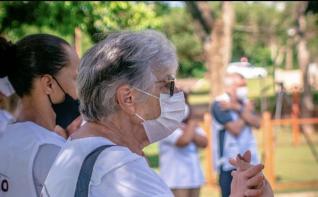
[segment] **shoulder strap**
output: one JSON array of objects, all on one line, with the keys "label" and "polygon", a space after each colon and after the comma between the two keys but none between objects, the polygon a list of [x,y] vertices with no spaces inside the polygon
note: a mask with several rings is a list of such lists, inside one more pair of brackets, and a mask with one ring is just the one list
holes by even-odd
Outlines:
[{"label": "shoulder strap", "polygon": [[[225,129],[221,129],[220,131],[219,129],[218,136],[219,140],[218,138],[219,151],[219,155],[221,159],[224,155],[224,151],[225,137],[225,131],[226,133]],[[223,164],[221,164],[220,169],[221,172],[223,169]]]},{"label": "shoulder strap", "polygon": [[74,197],[88,197],[89,183],[91,179],[92,173],[94,166],[95,163],[99,155],[103,150],[112,146],[115,146],[113,145],[105,145],[98,147],[94,150],[88,155],[86,157],[83,163],[82,164],[78,179],[77,181],[75,193]]}]

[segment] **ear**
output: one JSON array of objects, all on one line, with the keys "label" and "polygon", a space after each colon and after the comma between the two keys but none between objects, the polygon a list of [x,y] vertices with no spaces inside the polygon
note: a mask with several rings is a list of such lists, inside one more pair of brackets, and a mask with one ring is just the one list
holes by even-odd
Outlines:
[{"label": "ear", "polygon": [[125,112],[129,114],[134,114],[135,112],[135,103],[133,98],[134,96],[130,86],[128,85],[123,85],[118,88],[117,87],[116,96],[116,100],[120,108]]},{"label": "ear", "polygon": [[44,75],[40,77],[39,82],[40,80],[40,85],[42,89],[45,94],[52,94],[53,92],[53,80],[52,76],[48,75]]}]

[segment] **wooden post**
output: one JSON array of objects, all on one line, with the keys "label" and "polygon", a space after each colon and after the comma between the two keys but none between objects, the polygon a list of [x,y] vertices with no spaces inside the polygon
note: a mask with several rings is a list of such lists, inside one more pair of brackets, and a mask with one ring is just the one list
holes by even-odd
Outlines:
[{"label": "wooden post", "polygon": [[79,56],[81,56],[81,29],[78,27],[76,27],[74,31],[74,46],[76,51]]},{"label": "wooden post", "polygon": [[265,170],[264,168],[265,175],[270,184],[271,184],[273,188],[275,184],[274,163],[274,138],[272,125],[271,120],[271,116],[269,112],[264,112],[263,115],[263,120],[262,124],[263,128],[262,128],[264,136],[264,160]]},{"label": "wooden post", "polygon": [[294,90],[292,96],[292,110],[291,114],[292,122],[291,124],[292,128],[292,142],[294,146],[299,145],[300,141],[300,129],[299,118],[300,106],[299,108],[300,97],[299,92],[297,88],[294,88]]},{"label": "wooden post", "polygon": [[292,115],[292,119],[291,123],[292,129],[292,142],[294,146],[295,146],[299,145],[300,139],[300,131],[299,118],[293,114]]},{"label": "wooden post", "polygon": [[212,157],[213,159],[212,153],[213,155],[212,148],[212,136],[211,129],[212,121],[211,117],[209,113],[205,113],[203,119],[203,127],[206,132],[208,140],[208,145],[206,149],[205,150],[205,175],[207,183],[207,184],[212,185],[216,184],[216,173],[213,168],[212,165]]}]

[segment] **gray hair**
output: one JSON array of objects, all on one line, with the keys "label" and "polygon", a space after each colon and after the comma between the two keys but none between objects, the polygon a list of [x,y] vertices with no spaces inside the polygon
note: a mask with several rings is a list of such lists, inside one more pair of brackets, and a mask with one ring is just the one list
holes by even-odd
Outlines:
[{"label": "gray hair", "polygon": [[124,84],[128,84],[139,89],[146,90],[154,84],[155,77],[161,73],[168,71],[175,73],[178,67],[176,49],[164,35],[154,30],[148,30],[139,32],[125,32],[113,33],[108,36],[89,50],[82,59],[79,67],[79,71],[77,85],[80,103],[80,110],[83,115],[85,120],[100,120],[117,111],[118,107],[116,100],[116,91],[119,86]]}]

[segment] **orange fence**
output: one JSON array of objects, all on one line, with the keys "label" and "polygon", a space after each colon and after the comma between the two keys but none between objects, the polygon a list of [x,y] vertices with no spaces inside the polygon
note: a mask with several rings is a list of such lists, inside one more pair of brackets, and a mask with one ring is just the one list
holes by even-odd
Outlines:
[{"label": "orange fence", "polygon": [[[262,116],[262,127],[261,129],[263,133],[264,163],[265,166],[264,173],[270,183],[274,189],[286,189],[291,188],[295,189],[318,188],[318,181],[313,181],[293,183],[276,183],[275,178],[275,144],[273,126],[286,125],[291,125],[292,131],[292,138],[293,145],[297,146],[300,141],[300,125],[307,124],[318,124],[318,118],[297,118],[297,116],[292,115],[292,117],[287,119],[277,119],[272,120],[269,112],[264,112]],[[211,129],[212,121],[211,117],[209,113],[204,113],[203,127],[209,137],[209,145],[205,152],[205,172],[207,184],[214,185],[216,184],[216,173],[213,169],[212,165],[212,151],[211,144],[212,140]]]},{"label": "orange fence", "polygon": [[292,116],[292,118],[284,119],[280,119],[272,120],[269,112],[264,112],[262,119],[262,130],[264,139],[263,143],[264,147],[264,160],[265,170],[264,168],[265,175],[273,188],[278,189],[285,189],[289,188],[298,189],[314,188],[318,188],[318,181],[312,181],[293,183],[276,183],[275,178],[275,164],[274,160],[275,156],[275,150],[274,152],[275,147],[274,140],[275,136],[273,132],[273,126],[287,125],[291,125],[292,131],[292,141],[294,146],[298,145],[300,141],[300,126],[306,124],[318,124],[318,118],[297,118],[296,116]]}]

